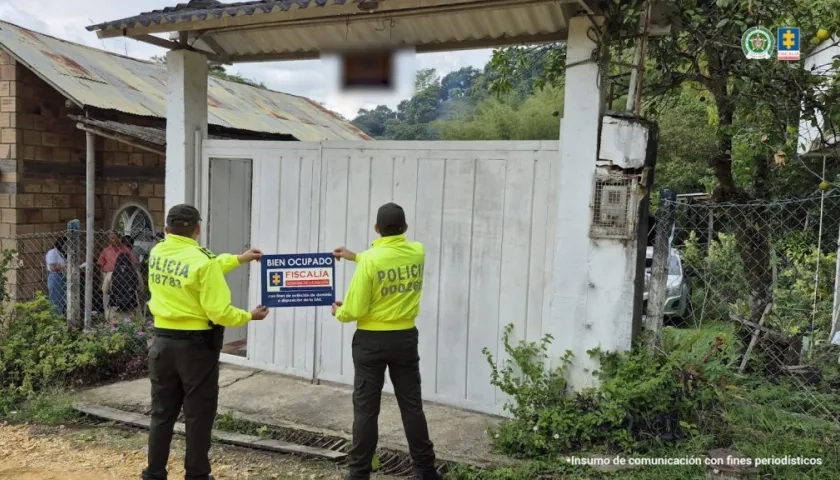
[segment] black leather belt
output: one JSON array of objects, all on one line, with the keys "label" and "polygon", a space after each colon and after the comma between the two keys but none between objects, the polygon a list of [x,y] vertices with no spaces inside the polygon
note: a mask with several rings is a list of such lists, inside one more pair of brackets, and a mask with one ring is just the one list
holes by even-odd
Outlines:
[{"label": "black leather belt", "polygon": [[213,330],[178,330],[155,328],[155,335],[159,337],[180,340],[191,340],[201,336],[202,338],[211,334]]}]

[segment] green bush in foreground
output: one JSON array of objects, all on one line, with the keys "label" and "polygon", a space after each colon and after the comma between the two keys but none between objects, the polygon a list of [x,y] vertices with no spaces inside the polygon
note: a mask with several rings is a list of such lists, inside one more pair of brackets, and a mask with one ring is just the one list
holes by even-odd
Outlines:
[{"label": "green bush in foreground", "polygon": [[38,393],[60,387],[76,387],[113,379],[132,377],[145,373],[145,362],[146,344],[145,333],[133,323],[124,323],[112,329],[99,329],[89,334],[68,325],[66,319],[56,314],[45,296],[40,295],[32,301],[13,305],[8,313],[3,315],[4,330],[0,339],[0,416],[5,416]]},{"label": "green bush in foreground", "polygon": [[491,439],[498,451],[517,457],[530,458],[593,449],[621,452],[644,451],[666,442],[695,435],[719,402],[724,388],[732,381],[731,368],[737,357],[731,333],[723,331],[716,333],[712,342],[701,335],[671,341],[681,347],[680,354],[670,354],[639,348],[620,354],[591,351],[591,355],[598,356],[601,362],[600,387],[575,393],[568,392],[563,373],[571,357],[568,353],[561,368],[546,369],[548,346],[553,338],[547,336],[539,342],[523,342],[516,346],[510,344],[511,325],[504,332],[504,346],[509,360],[499,367],[486,349],[484,353],[492,369],[491,382],[512,399],[506,407],[513,419],[503,422]]},{"label": "green bush in foreground", "polygon": [[550,335],[537,342],[510,343],[511,326],[506,327],[504,338],[506,360],[497,364],[487,350],[483,351],[492,368],[491,382],[511,398],[506,408],[512,416],[491,433],[493,445],[501,453],[527,460],[507,467],[491,469],[461,467],[452,472],[449,478],[464,480],[506,480],[562,478],[576,479],[681,480],[708,478],[705,466],[652,466],[607,473],[569,464],[563,457],[584,457],[595,452],[625,457],[690,458],[705,457],[714,448],[730,448],[748,457],[765,459],[791,457],[822,458],[822,466],[762,465],[761,474],[770,478],[840,479],[840,397],[837,390],[837,358],[840,347],[824,346],[811,360],[825,373],[821,385],[807,386],[788,378],[773,379],[735,374],[743,347],[732,324],[710,324],[702,329],[664,329],[661,352],[640,347],[622,354],[590,352],[601,360],[600,387],[576,393],[569,392],[563,374],[571,357],[568,353],[561,368],[547,369]]}]

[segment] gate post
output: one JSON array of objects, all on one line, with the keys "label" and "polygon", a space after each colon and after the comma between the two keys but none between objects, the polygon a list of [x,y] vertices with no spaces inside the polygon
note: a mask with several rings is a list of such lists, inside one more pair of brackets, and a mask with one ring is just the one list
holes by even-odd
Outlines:
[{"label": "gate post", "polygon": [[589,237],[590,199],[594,191],[593,177],[595,173],[598,154],[600,125],[604,109],[604,94],[601,88],[602,69],[592,56],[603,59],[601,49],[596,40],[600,35],[589,35],[591,28],[602,28],[604,17],[589,17],[581,15],[570,19],[567,47],[567,63],[564,116],[561,123],[560,157],[557,163],[556,234],[554,242],[553,288],[549,320],[543,330],[554,337],[551,355],[553,367],[559,367],[563,355],[569,350],[575,355],[567,375],[570,385],[574,388],[589,386],[592,382],[590,371],[594,371],[597,366],[592,364],[586,350],[598,345],[602,339],[592,338],[597,330],[592,329],[587,318],[587,298],[590,288],[590,241]]},{"label": "gate post", "polygon": [[70,325],[74,327],[80,326],[80,257],[80,220],[72,220],[67,224],[66,263],[66,288],[67,292],[66,309],[67,320]]},{"label": "gate post", "polygon": [[172,206],[183,203],[194,204],[196,197],[196,191],[200,189],[196,176],[197,168],[196,157],[200,147],[200,140],[207,138],[208,124],[208,69],[207,58],[203,54],[187,50],[177,50],[166,53],[166,61],[168,76],[167,95],[165,209],[167,213]]},{"label": "gate post", "polygon": [[671,248],[670,235],[674,227],[676,204],[676,196],[674,191],[665,189],[661,192],[659,210],[657,214],[648,296],[647,313],[645,324],[645,329],[650,335],[650,346],[657,348],[661,346],[661,336],[662,332],[668,275],[668,268]]},{"label": "gate post", "polygon": [[560,158],[555,189],[557,195],[552,295],[549,324],[543,329],[554,337],[551,354],[555,367],[559,367],[565,354],[569,351],[573,356],[565,374],[571,388],[578,390],[596,386],[598,382],[599,358],[589,353],[593,350],[616,352],[631,349],[634,336],[641,326],[643,273],[646,233],[648,192],[652,178],[658,134],[656,126],[634,116],[614,115],[604,118],[604,76],[608,70],[605,47],[599,40],[605,36],[592,32],[593,28],[603,29],[603,18],[579,16],[571,19],[569,27],[564,117],[561,126]]}]

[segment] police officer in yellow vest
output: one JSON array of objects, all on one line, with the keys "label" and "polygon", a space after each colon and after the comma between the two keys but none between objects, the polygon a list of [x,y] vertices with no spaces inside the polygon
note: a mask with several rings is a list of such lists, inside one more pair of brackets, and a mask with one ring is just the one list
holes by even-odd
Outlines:
[{"label": "police officer in yellow vest", "polygon": [[250,312],[231,306],[231,293],[223,275],[242,264],[261,259],[263,253],[254,249],[237,256],[229,254],[216,255],[198,245],[201,218],[197,208],[184,204],[171,207],[166,219],[166,238],[150,251],[148,281],[151,297],[149,308],[154,317],[155,338],[149,352],[152,407],[148,451],[148,466],[142,473],[143,480],[167,480],[167,465],[174,425],[183,405],[186,428],[185,478],[189,480],[212,479],[208,455],[211,443],[211,433],[216,413],[218,397],[219,359],[223,341],[224,327],[241,327],[253,320],[263,320],[269,311],[261,306]]},{"label": "police officer in yellow vest", "polygon": [[333,253],[338,258],[357,262],[357,267],[343,301],[336,301],[332,308],[332,314],[341,322],[356,322],[357,329],[352,341],[352,353],[355,371],[353,399],[354,414],[353,437],[347,480],[369,479],[378,439],[378,417],[386,367],[388,369],[400,410],[416,478],[424,480],[439,478],[435,468],[435,455],[422,405],[418,345],[418,331],[415,327],[415,319],[419,314],[422,291],[425,251],[422,243],[406,241],[407,225],[403,209],[398,204],[388,203],[378,209],[375,230],[382,237],[375,241],[370,249],[358,254],[339,246]]}]

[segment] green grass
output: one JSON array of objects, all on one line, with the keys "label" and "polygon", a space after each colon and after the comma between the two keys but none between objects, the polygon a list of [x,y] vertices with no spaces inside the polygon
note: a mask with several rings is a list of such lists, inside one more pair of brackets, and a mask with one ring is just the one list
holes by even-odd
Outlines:
[{"label": "green grass", "polygon": [[27,422],[48,425],[55,425],[72,423],[80,420],[84,416],[73,408],[74,404],[73,398],[68,394],[60,390],[51,390],[39,394],[25,401],[18,410],[11,412],[7,419],[12,421]]},{"label": "green grass", "polygon": [[[732,402],[727,408],[725,416],[733,449],[751,458],[822,458],[823,466],[800,466],[766,465],[761,467],[762,474],[775,478],[798,479],[833,479],[840,478],[840,425],[836,422],[810,415],[784,410],[772,405],[743,402]],[[779,385],[778,389],[786,389]]]},{"label": "green grass", "polygon": [[262,439],[281,439],[285,429],[276,428],[272,428],[262,424],[245,420],[235,417],[231,412],[227,412],[216,417],[214,428],[218,430],[248,435],[256,436]]},{"label": "green grass", "polygon": [[[711,412],[700,434],[684,442],[652,448],[645,456],[659,458],[703,457],[716,448],[728,448],[750,458],[773,459],[822,458],[822,465],[762,465],[759,470],[763,478],[826,480],[840,478],[840,414],[840,395],[790,382],[772,383],[763,379],[748,379],[741,390],[732,391],[717,412]],[[560,460],[536,459],[515,467],[486,470],[463,468],[455,470],[449,478],[456,480],[517,480],[558,478],[578,480],[589,479],[634,480],[698,480],[707,478],[706,466],[661,466],[641,467],[610,473],[604,473],[580,467],[571,466]],[[586,454],[576,453],[580,458]]]},{"label": "green grass", "polygon": [[[735,391],[697,436],[678,444],[661,445],[647,452],[646,457],[702,457],[714,448],[729,448],[751,458],[822,458],[822,466],[799,466],[767,465],[760,467],[763,478],[806,479],[828,480],[840,478],[840,420],[827,414],[819,415],[812,411],[816,402],[824,412],[840,411],[840,396],[784,382],[776,384],[765,381],[748,380],[742,390]],[[641,467],[610,473],[604,473],[586,467],[571,465],[561,459],[535,459],[513,466],[491,469],[459,466],[447,478],[455,480],[536,480],[554,478],[560,479],[671,480],[695,480],[706,478],[706,468],[702,466],[663,466]],[[73,398],[61,390],[52,390],[31,398],[9,416],[7,420],[50,425],[69,424],[79,421],[83,416],[73,409]],[[238,419],[229,413],[217,416],[216,428],[270,438],[282,433],[254,422]],[[581,458],[585,453],[576,453]]]}]

